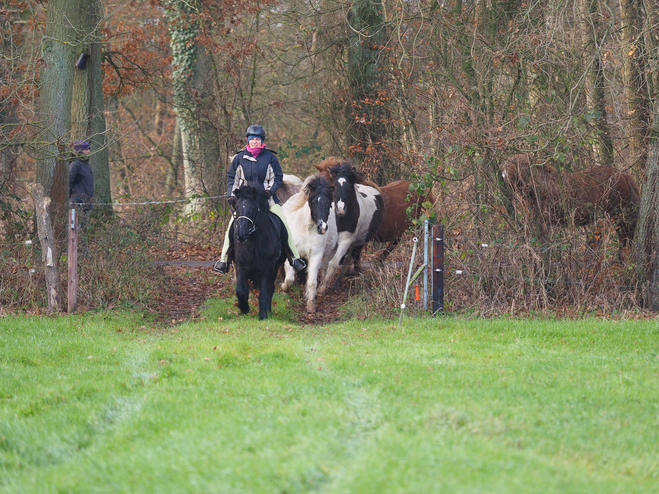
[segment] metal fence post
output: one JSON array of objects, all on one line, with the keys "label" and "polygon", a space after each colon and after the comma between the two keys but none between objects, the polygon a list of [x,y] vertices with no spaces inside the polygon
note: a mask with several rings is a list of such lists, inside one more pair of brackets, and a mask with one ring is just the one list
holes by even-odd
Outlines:
[{"label": "metal fence post", "polygon": [[78,247],[77,249],[78,239],[78,218],[76,213],[76,209],[69,209],[68,236],[68,313],[74,313],[77,309],[77,284],[78,278],[77,267]]},{"label": "metal fence post", "polygon": [[424,263],[426,267],[424,270],[423,283],[423,309],[425,312],[428,308],[428,275],[429,255],[428,253],[429,249],[428,220],[424,220]]},{"label": "metal fence post", "polygon": [[433,305],[433,316],[444,309],[444,228],[442,224],[433,225],[433,295],[432,299]]}]

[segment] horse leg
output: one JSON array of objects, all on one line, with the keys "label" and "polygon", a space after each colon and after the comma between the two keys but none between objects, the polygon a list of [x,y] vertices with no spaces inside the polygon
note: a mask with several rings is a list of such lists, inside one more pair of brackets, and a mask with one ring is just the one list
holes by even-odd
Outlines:
[{"label": "horse leg", "polygon": [[350,247],[351,243],[351,239],[347,238],[341,242],[340,240],[336,251],[329,263],[319,290],[319,294],[324,294],[329,287],[331,281],[338,269],[343,258]]},{"label": "horse leg", "polygon": [[236,290],[235,290],[238,301],[238,307],[243,314],[249,313],[249,305],[248,301],[249,293],[249,286],[246,274],[241,271],[243,270],[237,270],[236,275]]},{"label": "horse leg", "polygon": [[285,278],[284,282],[280,286],[283,292],[288,292],[295,280],[295,271],[287,260],[284,265],[285,273]]},{"label": "horse leg", "polygon": [[307,302],[306,309],[308,313],[315,313],[315,301],[317,289],[318,275],[322,258],[322,250],[319,252],[310,257],[307,269],[306,292],[306,298]]},{"label": "horse leg", "polygon": [[364,247],[364,245],[356,247],[353,248],[351,253],[354,265],[354,270],[355,276],[359,276],[362,272],[361,263],[360,259],[362,250]]},{"label": "horse leg", "polygon": [[398,237],[397,239],[392,240],[387,246],[380,254],[378,258],[379,262],[384,262],[389,255],[390,255],[394,248],[398,245],[399,241]]},{"label": "horse leg", "polygon": [[268,314],[271,310],[271,304],[274,292],[274,288],[275,282],[273,277],[268,276],[263,278],[261,284],[259,292],[259,319],[262,320],[267,319]]}]

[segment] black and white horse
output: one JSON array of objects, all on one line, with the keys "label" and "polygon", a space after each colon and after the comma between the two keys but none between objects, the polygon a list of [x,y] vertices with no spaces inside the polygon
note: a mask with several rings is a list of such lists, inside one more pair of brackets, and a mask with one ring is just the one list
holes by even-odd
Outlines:
[{"label": "black and white horse", "polygon": [[259,319],[266,319],[270,310],[275,287],[275,280],[278,271],[286,259],[285,250],[282,243],[287,232],[280,219],[269,213],[268,196],[261,184],[247,184],[233,191],[236,197],[236,217],[233,224],[234,252],[234,260],[236,280],[236,294],[238,301],[238,306],[242,313],[249,313],[249,281],[251,280],[254,287],[259,289]]},{"label": "black and white horse", "polygon": [[383,221],[384,205],[382,196],[377,188],[366,184],[363,175],[352,167],[349,162],[342,162],[330,168],[330,172],[334,182],[334,200],[338,234],[338,244],[336,252],[330,261],[322,283],[319,292],[324,293],[328,288],[344,257],[350,252],[355,263],[355,271],[359,272],[360,266],[359,261],[363,247],[374,238]]},{"label": "black and white horse", "polygon": [[[333,198],[334,186],[319,175],[313,175],[306,179],[300,191],[291,197],[282,207],[295,242],[296,247],[301,257],[307,260],[306,275],[307,273],[306,290],[307,312],[315,312],[315,299],[317,290],[318,276],[324,257],[328,259],[333,255],[337,247],[338,235],[333,206]],[[295,280],[295,273],[288,260],[285,264],[286,276],[281,286],[282,290],[287,291]]]}]

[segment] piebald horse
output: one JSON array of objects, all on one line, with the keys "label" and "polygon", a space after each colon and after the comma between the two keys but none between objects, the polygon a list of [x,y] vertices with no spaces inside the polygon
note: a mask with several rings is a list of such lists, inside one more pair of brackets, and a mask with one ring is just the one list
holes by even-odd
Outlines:
[{"label": "piebald horse", "polygon": [[[382,223],[384,206],[382,196],[377,188],[364,184],[364,178],[362,174],[353,168],[349,162],[343,162],[328,169],[334,181],[334,198],[335,212],[337,220],[338,242],[337,250],[329,263],[319,291],[323,293],[327,290],[332,279],[346,255],[350,252],[355,263],[355,271],[359,272],[360,267],[359,260],[363,247],[374,238]],[[336,283],[340,282],[340,275]]]}]

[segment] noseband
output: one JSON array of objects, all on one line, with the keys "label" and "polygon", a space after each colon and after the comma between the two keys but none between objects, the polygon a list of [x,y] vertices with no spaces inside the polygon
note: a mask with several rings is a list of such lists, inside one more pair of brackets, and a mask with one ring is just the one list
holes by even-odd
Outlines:
[{"label": "noseband", "polygon": [[[253,220],[246,216],[241,216],[243,215],[239,216],[235,216],[235,222],[239,219],[245,219],[249,221],[252,225],[252,226],[249,231],[248,230],[247,236],[249,236],[256,231],[256,226]],[[257,212],[258,214],[258,209]]]}]

